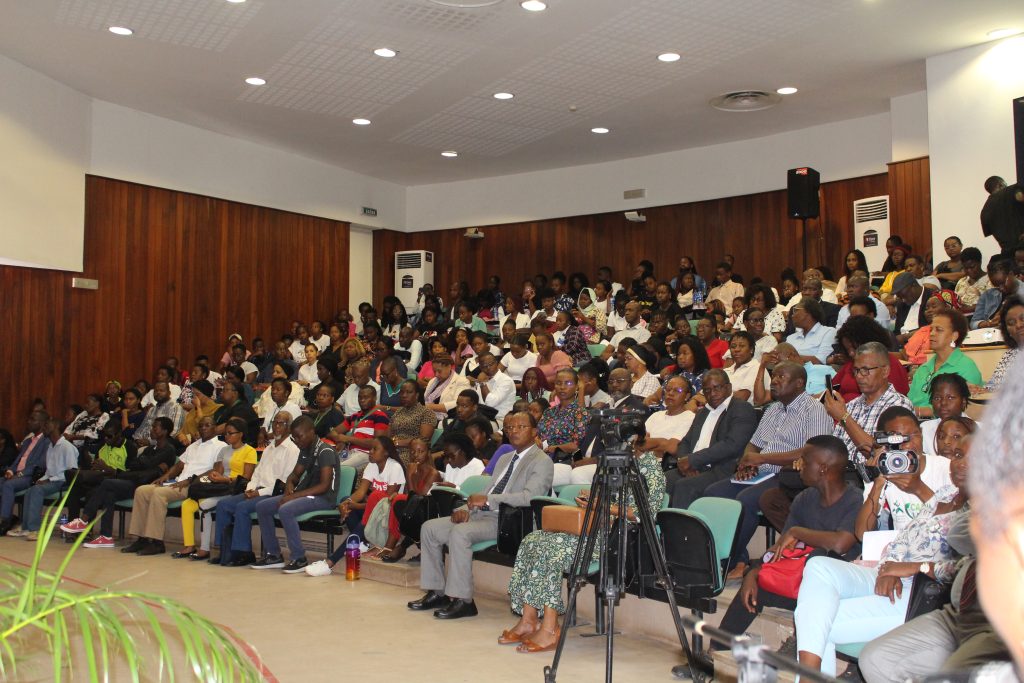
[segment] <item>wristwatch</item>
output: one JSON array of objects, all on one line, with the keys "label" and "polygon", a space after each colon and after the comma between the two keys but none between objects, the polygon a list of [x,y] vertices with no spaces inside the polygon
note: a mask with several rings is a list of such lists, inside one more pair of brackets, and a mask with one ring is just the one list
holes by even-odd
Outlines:
[{"label": "wristwatch", "polygon": [[919,567],[918,571],[923,574],[927,575],[931,572],[932,568],[932,563],[928,562],[923,562]]}]

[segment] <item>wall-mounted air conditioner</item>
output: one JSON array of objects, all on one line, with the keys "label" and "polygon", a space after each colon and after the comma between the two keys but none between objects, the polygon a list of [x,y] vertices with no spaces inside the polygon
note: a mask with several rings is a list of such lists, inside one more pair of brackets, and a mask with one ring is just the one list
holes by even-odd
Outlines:
[{"label": "wall-mounted air conditioner", "polygon": [[417,251],[403,251],[395,253],[395,279],[394,290],[395,296],[399,298],[407,309],[415,305],[419,289],[426,283],[434,284],[434,252],[419,250]]},{"label": "wall-mounted air conditioner", "polygon": [[853,204],[855,235],[855,248],[864,252],[870,272],[879,271],[887,258],[885,244],[890,236],[889,203],[888,195],[855,200]]}]

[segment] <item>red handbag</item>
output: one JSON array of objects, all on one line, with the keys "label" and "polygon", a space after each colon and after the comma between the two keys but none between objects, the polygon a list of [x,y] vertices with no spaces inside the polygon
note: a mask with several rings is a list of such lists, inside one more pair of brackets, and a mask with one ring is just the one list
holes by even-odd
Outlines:
[{"label": "red handbag", "polygon": [[780,596],[797,599],[806,562],[814,551],[814,547],[806,546],[802,548],[795,548],[783,550],[780,558],[776,561],[763,564],[758,574],[758,586],[762,589]]}]

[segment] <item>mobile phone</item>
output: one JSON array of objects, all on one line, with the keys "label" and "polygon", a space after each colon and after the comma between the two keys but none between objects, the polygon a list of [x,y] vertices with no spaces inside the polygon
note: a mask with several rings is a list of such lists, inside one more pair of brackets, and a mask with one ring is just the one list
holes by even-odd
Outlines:
[{"label": "mobile phone", "polygon": [[767,563],[771,561],[774,557],[775,553],[772,551],[766,551],[761,559],[763,563]]},{"label": "mobile phone", "polygon": [[837,385],[834,385],[833,382],[834,375],[830,374],[825,377],[825,389],[820,399],[822,403],[824,403],[826,394],[833,392],[838,393],[838,389]]}]

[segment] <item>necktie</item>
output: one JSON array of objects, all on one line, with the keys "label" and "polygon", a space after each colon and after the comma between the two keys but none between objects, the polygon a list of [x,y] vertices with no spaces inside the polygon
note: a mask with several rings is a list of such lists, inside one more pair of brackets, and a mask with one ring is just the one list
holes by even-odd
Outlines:
[{"label": "necktie", "polygon": [[976,560],[970,564],[965,573],[964,579],[962,584],[959,605],[959,613],[961,614],[970,609],[975,605],[977,593],[976,574]]},{"label": "necktie", "polygon": [[15,471],[15,475],[21,475],[24,471],[28,459],[36,444],[42,436],[42,432],[41,434],[34,435],[30,442],[26,446],[17,464]]},{"label": "necktie", "polygon": [[513,473],[513,469],[520,455],[517,452],[513,457],[500,480],[496,483],[490,492],[492,494],[499,494],[503,492],[509,481]]}]

